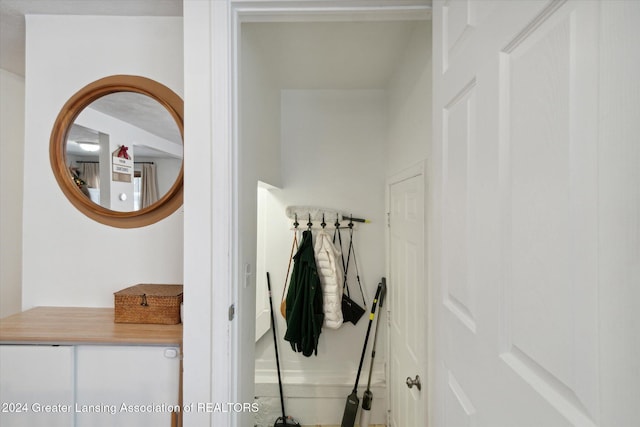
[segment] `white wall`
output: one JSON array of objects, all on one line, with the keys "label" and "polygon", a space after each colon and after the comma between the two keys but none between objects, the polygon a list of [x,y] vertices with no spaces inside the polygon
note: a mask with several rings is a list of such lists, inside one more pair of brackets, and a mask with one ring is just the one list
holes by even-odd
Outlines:
[{"label": "white wall", "polygon": [[24,135],[24,78],[4,70],[0,69],[0,205],[0,318],[21,310],[22,254],[22,226]]},{"label": "white wall", "polygon": [[428,143],[432,133],[431,82],[432,78],[431,67],[431,21],[420,21],[415,23],[411,38],[401,60],[398,64],[388,86],[388,107],[389,115],[388,138],[386,146],[386,169],[388,176],[399,172],[408,167],[428,157]]},{"label": "white wall", "polygon": [[183,283],[183,225],[181,209],[165,220],[147,227],[127,230],[112,228],[90,220],[72,206],[57,185],[49,164],[49,139],[52,125],[60,109],[69,97],[90,82],[109,75],[120,74],[140,75],[159,81],[180,95],[183,91],[183,52],[182,19],[161,17],[111,17],[27,15],[26,62],[26,107],[23,242],[24,247],[22,307],[26,309],[36,305],[113,306],[113,292],[136,283]]}]

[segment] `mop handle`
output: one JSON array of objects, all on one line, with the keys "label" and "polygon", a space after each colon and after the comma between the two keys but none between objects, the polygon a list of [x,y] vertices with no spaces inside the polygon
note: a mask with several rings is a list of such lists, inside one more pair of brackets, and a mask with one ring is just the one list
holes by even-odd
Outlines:
[{"label": "mop handle", "polygon": [[379,284],[373,302],[370,315],[369,322],[366,335],[362,353],[360,360],[359,366],[353,392],[357,394],[357,389],[361,372],[361,371],[366,353],[367,346],[370,332],[375,315],[376,306],[382,289],[382,284]]},{"label": "mop handle", "polygon": [[[374,339],[372,349],[371,364],[369,373],[368,378],[367,386],[367,390],[369,390],[371,381],[374,361],[376,351],[376,347],[379,325],[380,317],[381,317],[379,312],[376,322],[376,329],[374,333]],[[386,279],[382,278],[380,295],[379,298],[379,308],[382,309],[384,300],[386,293]]]}]

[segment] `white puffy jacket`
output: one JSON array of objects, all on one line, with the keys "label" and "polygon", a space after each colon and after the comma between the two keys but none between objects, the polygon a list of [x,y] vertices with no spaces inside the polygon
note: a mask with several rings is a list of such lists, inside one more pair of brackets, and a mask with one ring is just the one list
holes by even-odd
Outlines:
[{"label": "white puffy jacket", "polygon": [[333,329],[337,329],[343,324],[343,317],[341,308],[343,289],[343,281],[344,273],[339,262],[339,258],[341,254],[340,250],[336,248],[329,233],[322,229],[317,232],[314,248],[317,270],[322,288],[323,296],[324,326]]}]

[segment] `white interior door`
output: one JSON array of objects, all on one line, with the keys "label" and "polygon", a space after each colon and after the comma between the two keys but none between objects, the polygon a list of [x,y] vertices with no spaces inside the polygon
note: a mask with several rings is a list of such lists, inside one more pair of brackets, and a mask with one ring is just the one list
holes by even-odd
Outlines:
[{"label": "white interior door", "polygon": [[[389,238],[390,278],[388,282],[389,316],[389,379],[390,401],[390,425],[394,427],[413,426],[425,426],[427,418],[426,413],[427,392],[426,388],[427,344],[427,288],[425,283],[424,188],[424,172],[420,170],[392,181],[389,187]],[[421,381],[421,386],[413,385],[410,389],[407,384],[407,379]]]},{"label": "white interior door", "polygon": [[640,38],[640,1],[433,1],[434,45],[434,138],[430,153],[429,270],[434,327],[430,406],[431,426],[541,427],[568,426],[635,426],[640,421],[634,411],[640,395],[640,310],[636,310],[640,289],[640,204],[638,132],[640,50],[634,45]]}]

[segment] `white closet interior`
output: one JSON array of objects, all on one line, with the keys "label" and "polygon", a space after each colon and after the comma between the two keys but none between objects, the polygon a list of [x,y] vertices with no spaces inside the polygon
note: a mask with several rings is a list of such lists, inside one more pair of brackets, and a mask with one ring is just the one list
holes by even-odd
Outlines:
[{"label": "white closet interior", "polygon": [[[292,240],[291,221],[284,212],[288,205],[324,206],[369,219],[371,223],[358,225],[355,234],[359,270],[366,298],[371,299],[387,265],[385,245],[386,231],[385,193],[387,177],[425,159],[431,131],[431,21],[421,19],[412,21],[290,22],[250,22],[241,24],[238,65],[240,79],[238,98],[238,160],[240,231],[240,268],[255,276],[256,293],[255,394],[262,405],[256,425],[270,425],[280,412],[274,351],[269,322],[265,272],[270,271],[277,321],[280,357],[288,414],[300,418],[301,424],[339,424],[344,406],[344,400],[353,384],[366,328],[366,320],[334,330],[322,330],[317,356],[306,358],[292,350],[283,337],[287,325],[278,311],[284,283]],[[372,383],[376,400],[372,422],[385,423],[387,394],[385,383],[386,331],[381,328]]]}]

